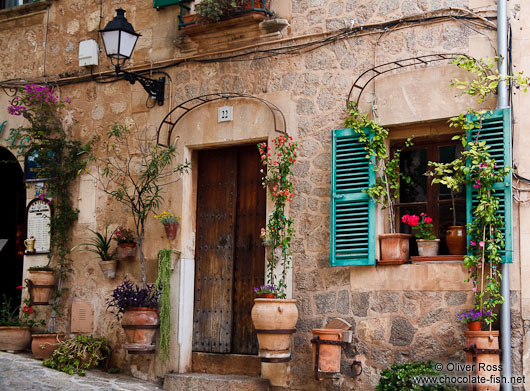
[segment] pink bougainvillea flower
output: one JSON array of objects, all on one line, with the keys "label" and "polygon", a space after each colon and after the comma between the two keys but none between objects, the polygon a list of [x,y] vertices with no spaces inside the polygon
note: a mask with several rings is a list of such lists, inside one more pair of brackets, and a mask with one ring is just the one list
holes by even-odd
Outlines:
[{"label": "pink bougainvillea flower", "polygon": [[472,240],[471,239],[470,244],[473,246],[477,245],[476,244],[476,242]]},{"label": "pink bougainvillea flower", "polygon": [[477,287],[473,287],[473,291],[476,292],[477,292]]},{"label": "pink bougainvillea flower", "polygon": [[484,247],[485,244],[484,241],[480,241],[479,244],[480,247]]}]

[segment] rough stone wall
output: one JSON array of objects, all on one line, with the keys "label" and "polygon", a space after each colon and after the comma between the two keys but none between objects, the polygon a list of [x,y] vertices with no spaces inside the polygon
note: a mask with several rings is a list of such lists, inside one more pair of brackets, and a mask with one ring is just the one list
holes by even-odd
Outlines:
[{"label": "rough stone wall", "polygon": [[[367,389],[377,383],[380,370],[395,362],[430,359],[462,359],[462,326],[455,321],[456,313],[470,306],[470,293],[465,291],[366,290],[351,285],[351,268],[330,268],[329,260],[330,129],[342,128],[346,96],[354,79],[372,65],[422,54],[466,51],[480,36],[459,22],[445,22],[377,34],[363,34],[302,54],[249,61],[203,64],[184,64],[166,70],[172,78],[165,107],[148,110],[145,106],[145,93],[140,86],[130,86],[124,82],[104,85],[91,82],[61,86],[60,93],[73,99],[67,113],[80,121],[74,135],[85,140],[95,134],[103,135],[110,125],[118,120],[140,131],[147,129],[152,134],[170,107],[198,95],[222,91],[243,92],[273,99],[276,93],[289,93],[296,110],[285,115],[293,116],[298,127],[289,130],[300,144],[300,156],[294,168],[296,194],[290,209],[295,221],[296,234],[293,246],[294,264],[294,296],[298,301],[300,316],[295,342],[292,372],[293,389]],[[331,31],[345,26],[345,20],[355,19],[355,24],[381,21],[446,7],[465,7],[469,2],[456,0],[386,0],[372,1],[350,0],[293,0],[288,37]],[[99,27],[99,1],[53,1],[49,17],[46,68],[46,75],[74,75],[85,72],[77,67],[77,43],[84,39],[96,39],[96,31]],[[118,1],[104,5],[105,24],[120,4],[128,9],[127,19],[143,34],[133,57],[134,64],[187,55],[176,49],[174,40],[176,36],[175,7],[155,13],[147,2],[133,1]],[[39,14],[26,24],[0,23],[0,47],[6,54],[0,73],[0,79],[41,77],[44,70],[44,39],[47,16]],[[108,336],[113,346],[119,346],[124,340],[120,326],[105,309],[104,299],[117,283],[101,279],[96,261],[81,253],[73,253],[74,271],[68,285],[67,310],[74,299],[92,302],[96,310],[94,334]],[[343,379],[318,383],[313,381],[310,346],[311,329],[323,326],[331,317],[347,318],[354,326],[355,343],[344,350]],[[93,197],[95,219],[74,228],[72,246],[85,241],[91,228],[103,229],[108,224],[132,225],[126,210],[94,190],[90,193],[88,184],[78,198]],[[125,366],[136,375],[144,377],[164,374],[159,361],[126,357],[124,351],[117,351],[115,361],[117,366]],[[146,254],[150,263],[150,281],[154,280],[156,251],[169,245],[163,237],[163,229],[157,222],[149,221],[147,227]],[[521,339],[530,326],[521,322],[517,292],[512,299],[513,317],[514,373],[521,373]],[[139,279],[139,264],[122,264],[115,282],[127,275]],[[352,378],[357,369],[351,367],[352,360],[363,361],[363,373],[360,378]],[[110,69],[105,55],[100,55],[98,71]],[[68,329],[69,310],[61,326]],[[185,243],[171,243],[177,248]]]}]

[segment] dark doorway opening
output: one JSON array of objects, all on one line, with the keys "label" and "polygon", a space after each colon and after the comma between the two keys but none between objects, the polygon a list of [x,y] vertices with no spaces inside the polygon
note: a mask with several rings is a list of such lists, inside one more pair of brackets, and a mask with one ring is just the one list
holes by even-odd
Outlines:
[{"label": "dark doorway opening", "polygon": [[0,261],[3,266],[3,271],[0,275],[0,295],[4,294],[8,297],[13,298],[13,304],[20,300],[20,290],[15,289],[22,284],[23,262],[25,231],[25,216],[26,194],[23,172],[18,161],[12,153],[5,148],[0,147],[0,183],[2,183],[3,189],[0,193],[0,204],[3,208],[2,219],[0,226]]},{"label": "dark doorway opening", "polygon": [[255,145],[212,150],[198,151],[197,220],[197,233],[195,263],[195,286],[193,352],[245,354],[257,354],[258,350],[256,337],[250,315],[254,297],[253,288],[264,283],[265,251],[260,238],[260,228],[265,226],[266,204],[266,193],[262,185],[260,156]]}]

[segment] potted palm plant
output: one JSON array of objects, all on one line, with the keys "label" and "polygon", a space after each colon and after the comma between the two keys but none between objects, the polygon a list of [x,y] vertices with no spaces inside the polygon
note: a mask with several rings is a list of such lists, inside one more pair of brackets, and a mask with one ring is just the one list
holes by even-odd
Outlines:
[{"label": "potted palm plant", "polygon": [[[395,204],[399,196],[400,182],[410,183],[411,179],[399,170],[400,157],[402,149],[397,149],[391,154],[386,141],[390,132],[372,120],[368,120],[368,115],[364,113],[352,102],[349,112],[349,116],[345,121],[345,126],[354,130],[359,136],[359,142],[364,144],[366,156],[377,176],[374,184],[368,188],[367,192],[372,199],[388,212],[389,233],[379,234],[380,254],[377,264],[401,264],[409,261],[409,241],[412,235],[396,232],[396,223]],[[411,137],[404,142],[404,147],[409,147],[413,145]]]},{"label": "potted palm plant", "polygon": [[99,256],[99,265],[105,278],[111,279],[115,278],[117,266],[118,266],[118,260],[114,259],[114,251],[111,251],[112,232],[110,235],[107,227],[105,230],[104,234],[89,229],[94,235],[89,242],[80,244],[86,246],[85,251],[89,251]]},{"label": "potted palm plant", "polygon": [[[286,216],[286,205],[293,199],[293,185],[291,181],[292,172],[291,167],[296,161],[296,154],[297,143],[293,142],[291,137],[279,136],[273,142],[275,151],[271,154],[271,149],[265,142],[257,144],[262,162],[266,169],[266,174],[263,179],[263,185],[267,188],[272,201],[274,201],[274,209],[269,216],[267,227],[261,229],[261,236],[267,252],[266,277],[266,285],[254,289],[257,295],[274,294],[274,298],[256,298],[251,313],[253,323],[257,333],[259,348],[259,356],[266,359],[289,360],[290,352],[291,337],[298,319],[298,312],[295,299],[287,299],[286,284],[287,272],[291,266],[290,244],[294,233],[293,219]],[[268,183],[275,183],[271,188]]]}]

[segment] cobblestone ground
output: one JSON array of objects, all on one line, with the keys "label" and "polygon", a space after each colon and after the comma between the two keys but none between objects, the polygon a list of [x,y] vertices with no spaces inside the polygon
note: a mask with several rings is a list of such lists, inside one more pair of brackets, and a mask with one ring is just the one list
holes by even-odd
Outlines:
[{"label": "cobblestone ground", "polygon": [[13,354],[0,352],[0,391],[54,391],[58,390],[81,391],[163,391],[162,387],[158,386],[153,383],[147,382],[127,376],[110,374],[97,370],[88,371],[85,377],[75,375],[71,376],[59,371],[43,367],[41,361],[19,354]]}]

